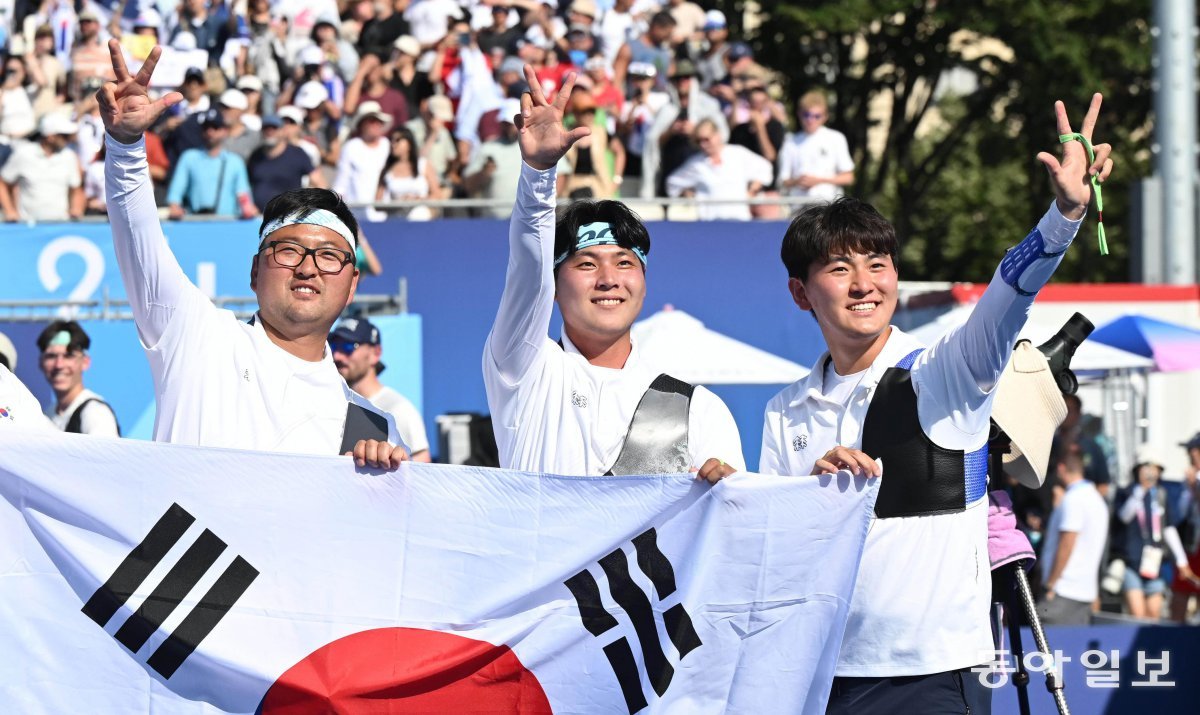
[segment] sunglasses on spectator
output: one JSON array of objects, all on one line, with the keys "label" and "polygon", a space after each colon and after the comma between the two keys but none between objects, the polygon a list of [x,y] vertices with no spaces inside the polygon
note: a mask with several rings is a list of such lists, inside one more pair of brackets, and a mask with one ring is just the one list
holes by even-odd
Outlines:
[{"label": "sunglasses on spectator", "polygon": [[332,352],[340,353],[348,355],[354,352],[357,348],[363,344],[358,342],[330,339],[328,343]]},{"label": "sunglasses on spectator", "polygon": [[821,119],[825,117],[825,112],[809,112],[807,111],[802,113],[802,117],[805,119]]}]

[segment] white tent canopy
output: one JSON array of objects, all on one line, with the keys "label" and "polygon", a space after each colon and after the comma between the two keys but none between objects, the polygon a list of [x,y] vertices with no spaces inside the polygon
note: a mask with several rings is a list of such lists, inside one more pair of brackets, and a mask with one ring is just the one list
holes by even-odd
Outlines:
[{"label": "white tent canopy", "polygon": [[705,327],[697,318],[667,305],[663,310],[632,325],[632,337],[642,358],[656,369],[693,384],[789,384],[809,374],[808,368]]},{"label": "white tent canopy", "polygon": [[[1071,369],[1080,373],[1103,373],[1125,369],[1154,369],[1154,364],[1151,359],[1086,339],[1078,348],[1071,362]],[[930,344],[952,329],[965,323],[973,309],[974,305],[964,305],[955,308],[935,319],[908,332],[926,344]],[[1030,340],[1035,346],[1041,344],[1057,333],[1061,326],[1029,320],[1018,338]]]}]

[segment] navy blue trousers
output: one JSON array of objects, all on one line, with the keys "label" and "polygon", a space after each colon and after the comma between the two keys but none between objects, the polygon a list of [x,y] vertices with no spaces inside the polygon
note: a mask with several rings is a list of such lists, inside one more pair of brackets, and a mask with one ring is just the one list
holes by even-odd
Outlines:
[{"label": "navy blue trousers", "polygon": [[929,715],[991,715],[991,691],[979,683],[977,674],[968,669],[926,675],[891,677],[839,677],[834,679],[826,715],[893,715],[899,713]]}]

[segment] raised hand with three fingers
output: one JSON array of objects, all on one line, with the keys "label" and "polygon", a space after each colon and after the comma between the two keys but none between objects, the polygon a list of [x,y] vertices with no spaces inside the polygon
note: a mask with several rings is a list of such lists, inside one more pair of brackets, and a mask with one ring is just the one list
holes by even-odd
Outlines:
[{"label": "raised hand with three fingers", "polygon": [[108,44],[113,70],[117,79],[103,85],[96,94],[102,120],[108,134],[117,141],[126,144],[136,143],[167,109],[184,99],[179,92],[170,92],[153,101],[149,94],[149,84],[161,52],[161,47],[154,47],[135,77],[131,75],[126,66],[121,45],[116,39],[110,39]]},{"label": "raised hand with three fingers", "polygon": [[531,66],[527,64],[523,68],[530,90],[521,97],[521,113],[515,117],[515,125],[518,130],[518,142],[523,160],[534,169],[545,170],[554,167],[576,141],[590,135],[590,129],[581,126],[568,131],[563,124],[563,116],[574,85],[576,74],[572,72],[567,74],[559,91],[552,102],[548,101]]},{"label": "raised hand with three fingers", "polygon": [[[1101,184],[1107,179],[1114,165],[1110,155],[1113,149],[1109,143],[1093,144],[1094,160],[1089,161],[1088,152],[1080,141],[1067,140],[1062,143],[1062,160],[1047,152],[1040,152],[1036,157],[1045,167],[1053,184],[1060,213],[1068,219],[1077,220],[1083,217],[1092,198],[1091,180],[1094,175]],[[1097,92],[1093,96],[1079,132],[1090,144],[1103,98]],[[1060,137],[1073,134],[1064,104],[1058,100],[1055,104],[1056,126]]]}]

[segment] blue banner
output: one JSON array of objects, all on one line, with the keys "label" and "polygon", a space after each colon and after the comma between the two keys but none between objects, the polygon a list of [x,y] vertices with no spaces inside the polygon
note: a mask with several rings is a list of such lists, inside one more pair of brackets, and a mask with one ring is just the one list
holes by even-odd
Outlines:
[{"label": "blue banner", "polygon": [[[382,275],[361,279],[360,294],[396,294],[401,277],[407,280],[410,311],[421,316],[417,330],[384,342],[385,381],[404,380],[405,387],[395,386],[421,408],[432,439],[436,433],[434,417],[447,412],[487,412],[480,365],[482,349],[501,295],[508,256],[508,222],[493,220],[443,220],[431,222],[364,223],[364,229],[382,264]],[[723,222],[681,223],[653,222],[648,225],[652,240],[644,318],[669,304],[698,318],[709,328],[807,366],[825,349],[815,321],[792,303],[778,249],[786,226],[783,222]],[[5,280],[0,282],[0,300],[89,300],[125,297],[107,224],[56,224],[29,228],[11,227],[4,233]],[[252,222],[164,223],[164,229],[184,271],[207,293],[225,296],[250,296],[249,271],[258,226]],[[149,383],[145,358],[131,353],[140,351],[132,326],[116,323],[111,340],[124,346],[111,360],[98,354],[86,384],[121,404],[119,416],[128,427],[147,424],[144,405],[153,403],[151,392],[125,403],[116,393]],[[711,386],[728,404],[739,426],[749,468],[757,467],[763,406],[782,385],[728,386]],[[0,330],[11,335],[23,357],[18,374],[43,397],[48,396],[37,368],[32,339],[42,327],[0,324]],[[104,391],[110,373],[114,385],[109,394]],[[549,334],[558,337],[557,316]]]}]

